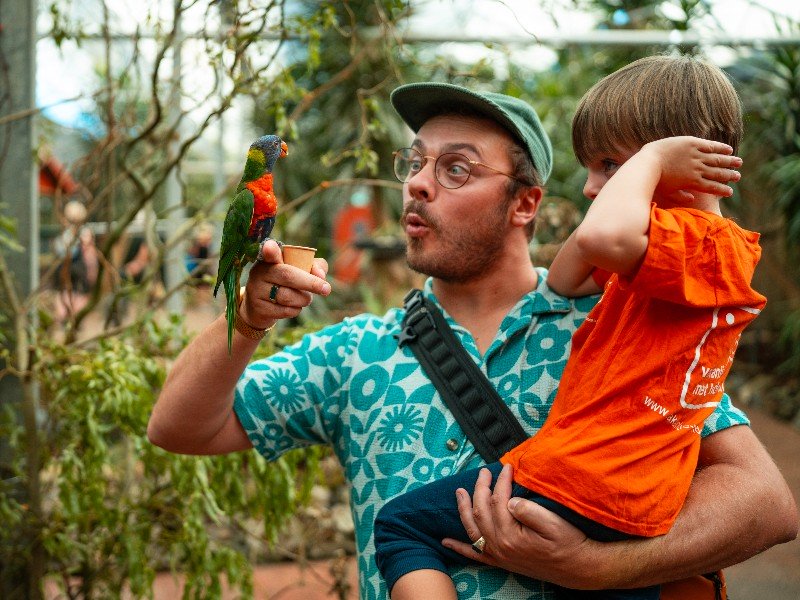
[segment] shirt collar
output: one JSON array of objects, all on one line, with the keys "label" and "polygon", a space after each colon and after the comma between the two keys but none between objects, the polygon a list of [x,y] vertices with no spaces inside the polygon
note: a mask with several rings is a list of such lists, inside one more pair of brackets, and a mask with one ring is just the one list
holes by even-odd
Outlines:
[{"label": "shirt collar", "polygon": [[[572,310],[572,302],[568,299],[559,295],[548,287],[546,282],[547,276],[547,269],[538,266],[536,270],[538,277],[537,288],[523,295],[503,320],[504,325],[508,319],[513,319],[531,317],[535,314],[558,313],[566,313]],[[441,305],[433,291],[433,279],[429,277],[423,285],[423,294],[440,308],[452,326],[452,319]]]}]

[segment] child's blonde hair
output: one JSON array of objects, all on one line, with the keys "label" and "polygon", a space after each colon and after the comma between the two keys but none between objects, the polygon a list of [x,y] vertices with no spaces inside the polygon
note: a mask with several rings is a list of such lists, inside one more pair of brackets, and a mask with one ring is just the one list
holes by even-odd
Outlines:
[{"label": "child's blonde hair", "polygon": [[646,143],[671,136],[688,135],[709,139],[729,144],[736,153],[743,134],[742,110],[739,98],[733,86],[721,69],[699,58],[687,55],[675,56],[659,55],[639,59],[600,80],[582,98],[573,119],[572,134],[574,152],[582,166],[602,156],[612,156],[621,150],[637,150]]}]

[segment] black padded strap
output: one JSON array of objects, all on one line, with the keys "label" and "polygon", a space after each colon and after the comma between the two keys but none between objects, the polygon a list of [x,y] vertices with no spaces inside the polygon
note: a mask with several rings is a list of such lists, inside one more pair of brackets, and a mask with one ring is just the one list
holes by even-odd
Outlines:
[{"label": "black padded strap", "polygon": [[495,462],[506,452],[529,437],[497,392],[464,348],[435,304],[425,298],[420,290],[414,289],[404,299],[406,312],[401,333],[398,337],[400,347],[408,345],[435,386],[465,433],[481,456],[489,463]]}]

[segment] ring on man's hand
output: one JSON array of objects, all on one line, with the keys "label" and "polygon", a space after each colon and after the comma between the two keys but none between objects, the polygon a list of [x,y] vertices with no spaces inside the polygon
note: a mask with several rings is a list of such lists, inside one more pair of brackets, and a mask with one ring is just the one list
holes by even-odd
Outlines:
[{"label": "ring on man's hand", "polygon": [[472,547],[478,554],[482,554],[484,550],[486,543],[485,537],[481,536],[476,541],[472,543]]},{"label": "ring on man's hand", "polygon": [[277,294],[280,288],[280,286],[276,284],[273,284],[270,290],[268,298],[269,301],[275,304],[278,304],[277,298]]}]

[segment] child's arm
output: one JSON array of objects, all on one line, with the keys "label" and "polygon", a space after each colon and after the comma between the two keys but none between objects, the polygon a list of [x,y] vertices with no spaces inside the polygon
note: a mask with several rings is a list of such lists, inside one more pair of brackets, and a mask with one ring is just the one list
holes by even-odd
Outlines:
[{"label": "child's arm", "polygon": [[733,170],[741,165],[741,159],[731,156],[732,148],[726,144],[685,136],[663,139],[647,144],[622,165],[605,184],[574,234],[578,252],[584,261],[599,268],[624,275],[631,275],[636,271],[647,249],[651,202],[657,191],[660,198],[668,198],[675,205],[691,202],[694,198],[690,192],[709,194],[718,197],[732,195],[732,189],[722,182],[739,180],[739,173]]},{"label": "child's arm", "polygon": [[553,261],[548,271],[547,283],[550,288],[560,295],[567,297],[577,297],[599,293],[601,288],[592,277],[593,265],[585,261],[578,249],[575,240],[575,232],[573,232],[562,246]]}]

